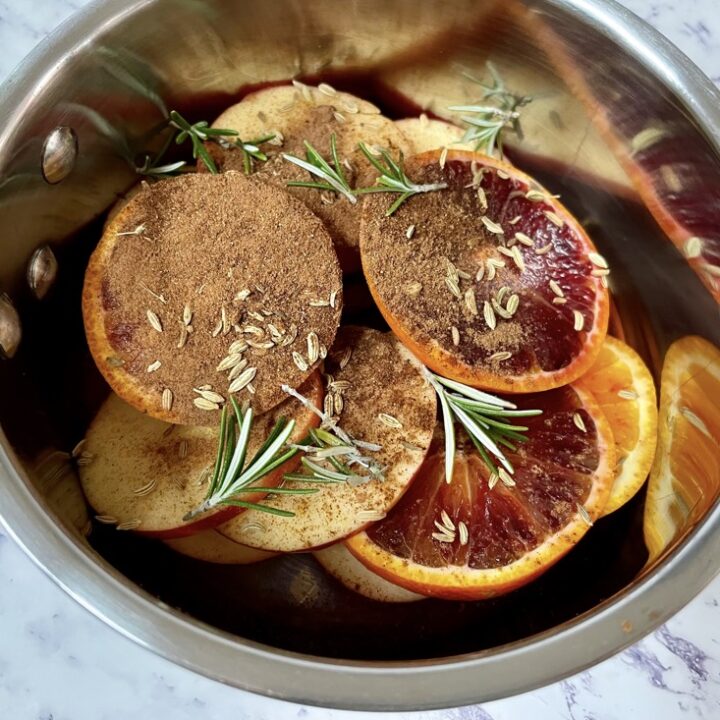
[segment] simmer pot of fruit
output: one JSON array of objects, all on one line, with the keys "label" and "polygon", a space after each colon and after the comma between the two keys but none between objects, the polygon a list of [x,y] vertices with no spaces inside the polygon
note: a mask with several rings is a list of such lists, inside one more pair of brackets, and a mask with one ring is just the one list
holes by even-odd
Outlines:
[{"label": "simmer pot of fruit", "polygon": [[574,673],[636,641],[689,601],[718,572],[720,552],[720,329],[717,302],[720,297],[720,97],[708,80],[650,28],[609,0],[452,0],[335,3],[107,0],[80,12],[29,58],[3,90],[0,147],[3,241],[0,271],[0,515],[9,532],[56,582],[114,628],[177,663],[241,688],[291,700],[352,709],[416,709],[468,704],[527,690]]}]

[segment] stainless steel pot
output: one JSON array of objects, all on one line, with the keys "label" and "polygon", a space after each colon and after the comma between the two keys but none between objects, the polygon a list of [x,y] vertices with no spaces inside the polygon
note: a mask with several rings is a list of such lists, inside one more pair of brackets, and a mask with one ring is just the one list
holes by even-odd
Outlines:
[{"label": "stainless steel pot", "polygon": [[[590,182],[586,170],[605,165],[612,154],[602,139],[631,147],[638,121],[670,127],[690,166],[710,188],[720,175],[720,95],[693,65],[649,27],[609,0],[539,0],[511,5],[474,0],[358,0],[340,5],[330,0],[140,0],[105,0],[79,13],[27,59],[1,91],[0,214],[4,231],[0,251],[0,339],[0,513],[7,530],[49,576],[89,610],[128,637],[175,662],[229,684],[284,699],[352,709],[402,709],[453,706],[502,697],[548,683],[592,665],[642,637],[688,602],[720,568],[720,508],[712,492],[680,519],[669,547],[648,561],[641,539],[642,497],[595,527],[591,537],[539,582],[507,598],[476,604],[423,603],[399,613],[354,599],[323,579],[310,560],[292,557],[264,570],[217,570],[172,560],[169,553],[95,526],[88,540],[88,516],[68,454],[105,391],[86,350],[79,315],[79,292],[84,262],[100,232],[97,219],[134,180],[133,161],[141,151],[154,147],[168,107],[181,108],[198,120],[229,103],[241,87],[299,76],[321,76],[352,88],[362,82],[392,105],[387,79],[396,68],[438,62],[453,74],[458,62],[483,75],[485,59],[497,55],[565,88],[547,96],[546,137],[559,134],[586,169],[538,158],[521,142],[513,150],[587,222],[615,268],[616,290],[635,318],[642,317],[646,355],[660,359],[669,342],[680,334],[698,333],[720,342],[717,304],[645,210],[632,182]],[[563,126],[563,116],[585,78],[582,132]],[[623,107],[622,122],[600,134],[600,143],[588,139],[603,120],[602,103]],[[564,53],[548,52],[548,28],[560,38]]]}]

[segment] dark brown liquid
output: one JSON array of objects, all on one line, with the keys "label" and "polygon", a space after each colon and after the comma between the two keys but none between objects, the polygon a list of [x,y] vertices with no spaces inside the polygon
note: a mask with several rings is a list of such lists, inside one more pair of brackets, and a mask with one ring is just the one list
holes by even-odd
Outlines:
[{"label": "dark brown liquid", "polygon": [[[388,660],[438,657],[477,651],[521,639],[556,626],[591,609],[623,589],[637,577],[647,559],[642,533],[643,491],[625,507],[598,522],[565,558],[532,584],[497,599],[479,602],[447,602],[435,600],[396,605],[374,602],[349,591],[327,575],[310,555],[286,556],[250,566],[222,566],[196,561],[174,553],[161,543],[96,524],[89,540],[100,554],[144,589],[193,617],[243,637],[288,650],[338,658]],[[720,344],[715,304],[642,205],[572,177],[572,170],[554,167],[517,154],[516,163],[562,197],[567,207],[588,226],[591,235],[611,264],[620,307],[628,308],[623,321],[648,343],[639,349],[653,368],[653,348],[661,353],[678,336],[697,332]],[[48,415],[30,414],[5,425],[19,450],[37,423],[51,427],[60,447],[71,447],[84,430],[108,391],[87,351],[80,314],[80,297],[84,268],[102,227],[96,222],[60,251],[61,273],[54,302],[41,305],[22,348],[22,361],[29,372],[8,384],[7,407],[13,407],[26,392],[39,401],[34,406],[51,408]],[[354,76],[322,78],[336,86],[379,102],[390,117],[414,114],[417,109],[380,91],[372,79]],[[346,279],[348,300],[343,320],[383,328],[387,327],[373,306],[361,275]],[[243,94],[175,99],[175,106],[193,120],[213,117]],[[48,372],[48,348],[58,348]],[[66,348],[82,348],[78,353],[67,353]]]}]

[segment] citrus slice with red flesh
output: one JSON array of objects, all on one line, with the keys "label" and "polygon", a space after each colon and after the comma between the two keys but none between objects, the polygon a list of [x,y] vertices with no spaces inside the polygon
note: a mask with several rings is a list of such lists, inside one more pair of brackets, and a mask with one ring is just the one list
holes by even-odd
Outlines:
[{"label": "citrus slice with red flesh", "polygon": [[592,393],[611,426],[617,450],[617,470],[611,493],[603,515],[613,512],[632,498],[642,486],[646,480],[654,459],[657,439],[657,401],[655,387],[652,376],[642,359],[634,350],[619,340],[609,336],[605,340],[593,367],[577,381],[579,385]]},{"label": "citrus slice with red flesh", "polygon": [[332,240],[317,217],[283,190],[256,182],[239,173],[208,174],[190,173],[142,186],[106,228],[86,267],[82,306],[87,342],[95,363],[112,389],[135,408],[163,421],[186,425],[219,425],[221,406],[235,396],[239,403],[249,402],[257,415],[286,400],[281,384],[297,387],[323,362],[317,353],[309,358],[307,340],[312,333],[322,348],[331,346],[341,317],[342,279]]},{"label": "citrus slice with red flesh", "polygon": [[[717,198],[720,191],[720,174],[715,153],[704,136],[678,108],[678,99],[658,82],[649,82],[640,73],[629,71],[625,63],[607,63],[602,59],[607,48],[588,42],[560,18],[554,18],[552,25],[524,7],[516,13],[535,37],[537,44],[545,49],[549,61],[575,97],[585,106],[588,117],[627,174],[642,200],[659,225],[682,254],[715,299],[720,302],[720,215],[717,209]],[[579,47],[584,61],[578,62]]]},{"label": "citrus slice with red flesh", "polygon": [[720,494],[720,406],[716,400],[720,395],[720,350],[705,339],[695,336],[689,336],[676,341],[666,354],[661,377],[657,452],[649,480],[645,507],[644,530],[645,540],[652,560],[673,542],[694,526],[714,504]]},{"label": "citrus slice with red flesh", "polygon": [[608,329],[609,297],[606,282],[607,265],[575,218],[556,200],[529,177],[501,161],[475,153],[451,150],[445,155],[438,151],[417,155],[406,162],[406,173],[415,183],[446,183],[448,188],[411,197],[391,216],[385,216],[391,201],[382,194],[369,195],[364,201],[361,246],[363,269],[375,302],[395,334],[424,364],[444,376],[469,385],[504,392],[534,392],[562,386],[578,378],[592,365]]},{"label": "citrus slice with red flesh", "polygon": [[[208,480],[216,459],[218,436],[218,428],[171,425],[145,415],[112,394],[102,406],[88,428],[82,456],[88,463],[79,463],[79,476],[88,502],[104,522],[161,539],[183,537],[214,527],[238,514],[241,508],[221,506],[189,522],[183,519],[186,514],[200,505],[205,498]],[[249,441],[248,456],[252,457],[280,417],[291,418],[296,422],[291,441],[299,442],[319,423],[317,416],[294,399],[288,399],[271,411],[255,419]],[[270,489],[279,485],[285,472],[291,472],[301,459],[296,456],[257,483]],[[320,405],[324,394],[320,374],[315,371],[299,390]],[[241,496],[244,501],[259,502],[267,493],[259,492]]]},{"label": "citrus slice with red flesh", "polygon": [[442,598],[473,600],[493,597],[517,588],[536,578],[564,555],[584,536],[592,522],[602,514],[611,488],[615,463],[614,440],[608,423],[589,392],[572,385],[548,392],[512,398],[520,408],[542,408],[542,415],[526,419],[527,441],[507,456],[514,466],[513,486],[497,481],[490,488],[488,467],[469,443],[456,450],[452,481],[448,484],[445,478],[444,438],[438,430],[430,453],[409,490],[386,518],[346,541],[347,547],[363,564],[390,581],[415,592]]}]

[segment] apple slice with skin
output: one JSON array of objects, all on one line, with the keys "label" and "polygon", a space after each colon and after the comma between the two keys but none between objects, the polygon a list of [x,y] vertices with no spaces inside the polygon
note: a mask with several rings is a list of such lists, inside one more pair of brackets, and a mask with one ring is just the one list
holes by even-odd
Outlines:
[{"label": "apple slice with skin", "polygon": [[[379,451],[363,451],[384,470],[384,478],[369,478],[363,468],[352,466],[353,473],[366,476],[358,483],[307,484],[318,489],[318,493],[306,495],[283,495],[267,498],[265,504],[280,510],[294,512],[294,517],[283,517],[252,509],[218,527],[219,531],[236,541],[261,549],[284,552],[303,551],[329,545],[357,531],[383,516],[398,501],[413,479],[425,456],[431,442],[436,416],[436,396],[424,376],[422,366],[391,334],[365,328],[346,326],[340,330],[324,367],[329,376],[328,389],[333,393],[335,410],[339,407],[336,396],[341,395],[338,425],[354,439],[381,446]],[[292,480],[292,486],[304,487],[305,483]]]},{"label": "apple slice with skin", "polygon": [[372,600],[394,603],[403,602],[413,602],[425,599],[425,596],[412,592],[392,583],[368,569],[350,553],[343,543],[338,543],[313,552],[315,558],[329,574],[349,589]]},{"label": "apple slice with skin", "polygon": [[432,118],[423,114],[419,117],[406,118],[395,121],[396,126],[400,129],[413,149],[413,154],[444,148],[463,150],[474,150],[473,144],[463,142],[464,130],[460,127],[448,121]]},{"label": "apple slice with skin", "polygon": [[162,541],[174,551],[197,560],[219,564],[248,564],[262,561],[276,556],[276,554],[248,547],[234,542],[213,529],[209,529],[190,536],[166,540]]},{"label": "apple slice with skin", "polygon": [[[182,520],[186,513],[200,505],[205,497],[208,479],[216,458],[218,429],[208,427],[171,425],[145,415],[112,394],[101,407],[88,429],[84,451],[88,463],[79,466],[80,479],[88,502],[105,522],[161,539],[183,537],[211,528],[242,511],[236,507],[221,507],[189,522]],[[293,418],[297,422],[290,441],[299,442],[320,422],[317,416],[294,399],[288,399],[269,412],[256,418],[250,438],[248,457],[252,456],[280,417]],[[317,371],[298,389],[317,403],[322,404],[323,390],[320,375]],[[295,457],[258,482],[271,489],[281,483],[283,474],[296,468],[301,458]],[[244,501],[257,502],[266,494],[260,492],[241,496]]]},{"label": "apple slice with skin", "polygon": [[[248,95],[240,102],[224,111],[213,123],[213,128],[237,131],[244,142],[269,138],[258,146],[268,160],[252,163],[253,178],[286,190],[301,201],[322,220],[332,239],[343,271],[347,273],[359,270],[359,229],[362,204],[336,193],[320,192],[313,188],[289,186],[289,182],[306,182],[312,179],[306,170],[286,160],[286,155],[305,158],[308,143],[331,163],[331,143],[334,138],[342,172],[349,186],[355,188],[373,185],[378,173],[358,148],[359,143],[387,148],[394,154],[401,152],[407,155],[410,149],[403,134],[392,120],[381,115],[375,106],[349,94],[330,90],[323,84],[324,91],[310,86],[292,87],[285,86],[269,88]],[[220,171],[236,170],[245,173],[248,159],[231,144],[224,148],[219,143],[208,143],[207,147]],[[200,160],[197,169],[202,172],[208,170]]]}]

